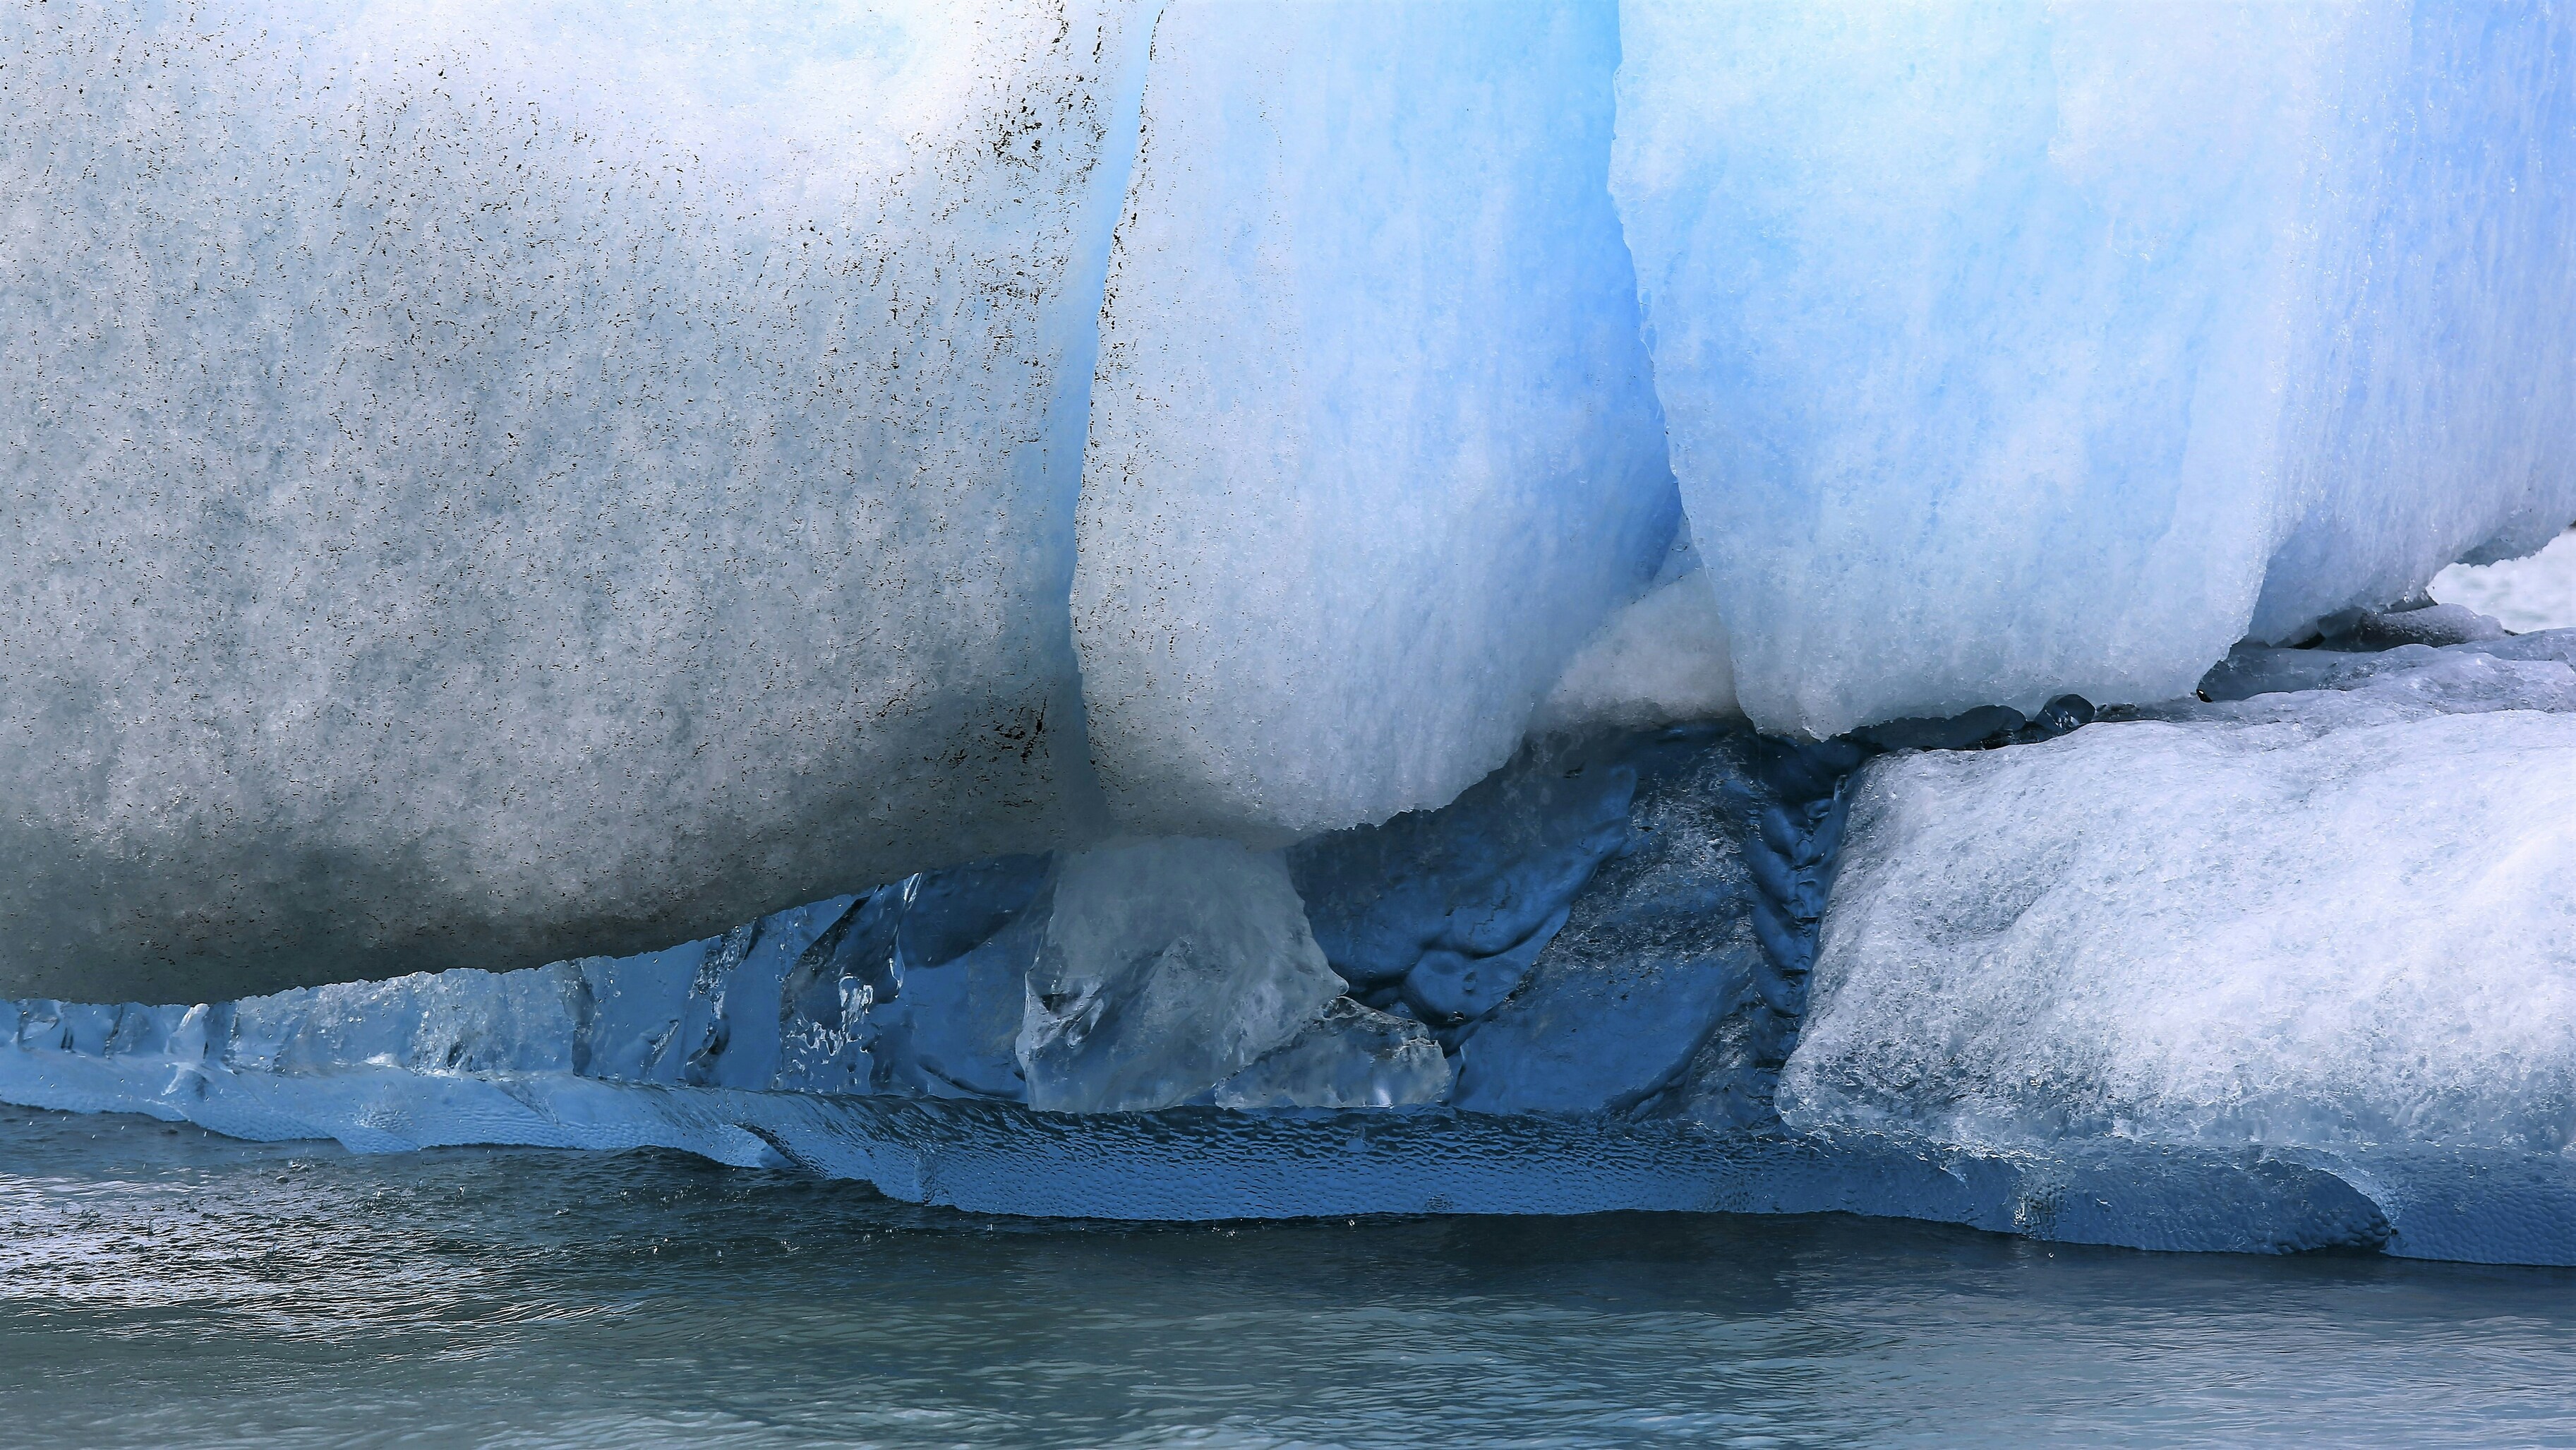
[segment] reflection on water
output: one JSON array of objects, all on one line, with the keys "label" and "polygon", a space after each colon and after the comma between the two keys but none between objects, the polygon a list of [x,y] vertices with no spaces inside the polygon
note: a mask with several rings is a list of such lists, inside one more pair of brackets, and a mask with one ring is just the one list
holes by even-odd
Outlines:
[{"label": "reflection on water", "polygon": [[1861,1220],[1626,1215],[1579,1219],[1427,1219],[1146,1227],[990,1220],[897,1204],[850,1184],[715,1167],[674,1155],[468,1150],[357,1158],[325,1145],[250,1145],[146,1120],[0,1111],[0,1439],[92,1444],[828,1442],[878,1444],[1546,1445],[1947,1443],[2076,1435],[2095,1442],[2576,1443],[2576,1271],[2485,1268],[2344,1257],[2255,1259],[2067,1248],[1916,1224]]}]

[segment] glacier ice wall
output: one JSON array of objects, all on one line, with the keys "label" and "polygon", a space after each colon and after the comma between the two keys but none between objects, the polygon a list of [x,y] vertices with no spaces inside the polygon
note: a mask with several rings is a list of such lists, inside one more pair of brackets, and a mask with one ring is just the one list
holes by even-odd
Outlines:
[{"label": "glacier ice wall", "polygon": [[1592,2],[1481,6],[1172,4],[1157,28],[1133,183],[1111,261],[1084,483],[1073,607],[1094,756],[1118,819],[1143,833],[1238,834],[1264,844],[1442,803],[1502,763],[1571,653],[1656,572],[1678,518],[1625,252],[1605,187],[1618,42],[1614,8]]},{"label": "glacier ice wall", "polygon": [[2559,10],[2483,6],[1689,4],[1628,0],[1612,185],[1635,259],[1677,473],[1730,636],[1738,694],[1757,724],[1824,736],[1888,718],[2036,704],[2061,691],[2112,702],[2178,695],[2241,634],[2288,638],[2343,607],[2399,602],[2454,557],[2529,552],[2576,517],[2576,463],[2564,418],[2576,385],[2576,232],[2568,212],[2576,155],[2576,33]]},{"label": "glacier ice wall", "polygon": [[1148,20],[1129,5],[587,5],[131,7],[71,2],[0,13],[0,348],[9,358],[0,400],[0,679],[6,680],[0,921],[16,990],[206,1000],[284,984],[652,946],[924,865],[1049,844],[1080,825],[1089,784],[1065,605],[1101,272],[1126,169]]}]

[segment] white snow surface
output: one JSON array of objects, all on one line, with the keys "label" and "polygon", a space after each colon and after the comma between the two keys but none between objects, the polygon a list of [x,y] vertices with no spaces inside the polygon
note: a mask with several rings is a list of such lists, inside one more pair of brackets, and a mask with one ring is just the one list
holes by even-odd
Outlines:
[{"label": "white snow surface", "polygon": [[1645,594],[1610,617],[1579,650],[1543,700],[1532,725],[1535,732],[1579,730],[1588,727],[1648,728],[1672,723],[1740,718],[1731,659],[1713,585],[1686,525],[1678,531],[1661,569]]},{"label": "white snow surface", "polygon": [[2478,645],[2408,649],[2327,689],[2161,707],[2158,718],[2096,724],[2054,741],[1981,753],[1930,752],[1881,758],[1858,779],[1800,1041],[1782,1077],[1781,1104],[1794,1125],[1903,1123],[1954,1140],[2006,1145],[2105,1134],[2171,1143],[2335,1146],[2376,1142],[2567,1152],[2576,1141],[2576,668],[2576,634],[2512,642],[2530,657],[2501,657]]},{"label": "white snow surface", "polygon": [[1118,819],[1137,832],[1230,835],[1269,844],[1444,802],[1504,762],[1566,660],[1654,574],[1679,517],[1621,235],[1607,195],[1616,15],[1608,4],[1239,6],[1180,2],[1162,13],[1143,108],[1142,141],[1111,264],[1083,495],[1073,609],[1094,757]]},{"label": "white snow surface", "polygon": [[1677,476],[1730,633],[1738,696],[1759,726],[1824,736],[1875,721],[2079,693],[2099,703],[2177,696],[2241,635],[2287,640],[2335,610],[2400,602],[2451,560],[2529,553],[2576,519],[2576,348],[2576,17],[2550,7],[2086,4],[1984,6],[1626,0],[1612,186],[1633,252]]}]

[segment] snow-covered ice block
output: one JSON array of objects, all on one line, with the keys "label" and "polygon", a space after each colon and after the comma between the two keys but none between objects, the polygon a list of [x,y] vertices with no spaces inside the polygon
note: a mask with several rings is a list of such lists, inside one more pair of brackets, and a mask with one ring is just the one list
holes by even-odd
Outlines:
[{"label": "snow-covered ice block", "polygon": [[2560,1155],[2576,1142],[2576,712],[2576,670],[2538,650],[2519,661],[2469,645],[2392,651],[2389,666],[2340,688],[2156,707],[2153,718],[2100,723],[2046,743],[1975,754],[1923,753],[1882,757],[1860,775],[1820,945],[1805,1028],[1780,1085],[1791,1124],[1885,1126],[1971,1144],[2034,1144],[2105,1135],[2173,1144],[2492,1149]]},{"label": "snow-covered ice block", "polygon": [[1196,1097],[1301,1033],[1345,988],[1316,944],[1286,866],[1277,853],[1254,853],[1231,841],[1160,838],[1112,843],[1062,861],[1038,961],[1027,977],[1025,1017],[1015,1046],[1034,1108],[1078,1112],[1129,1111],[1170,1106]]},{"label": "snow-covered ice block", "polygon": [[2405,601],[2446,564],[2537,549],[2576,516],[2576,351],[2576,19],[2558,10],[2435,0],[2399,6],[1739,4],[1626,0],[1612,185],[1633,252],[1677,474],[1728,631],[1738,698],[1764,728],[1823,736],[1898,716],[1944,717],[1992,703],[2029,711],[2061,692],[2109,703],[2176,696],[2243,634],[2287,640],[2337,610]]},{"label": "snow-covered ice block", "polygon": [[928,865],[1055,843],[1088,788],[1066,598],[1102,276],[1131,146],[1147,24],[1136,5],[535,3],[147,8],[72,0],[0,11],[0,679],[0,859],[0,991],[203,1000],[309,982],[647,948]]},{"label": "snow-covered ice block", "polygon": [[1174,5],[1159,21],[1133,179],[1110,267],[1083,495],[1073,604],[1093,755],[1115,811],[1139,833],[1229,835],[1266,845],[1444,802],[1503,763],[1573,651],[1655,574],[1679,516],[1620,230],[1606,193],[1618,27],[1607,3]]}]

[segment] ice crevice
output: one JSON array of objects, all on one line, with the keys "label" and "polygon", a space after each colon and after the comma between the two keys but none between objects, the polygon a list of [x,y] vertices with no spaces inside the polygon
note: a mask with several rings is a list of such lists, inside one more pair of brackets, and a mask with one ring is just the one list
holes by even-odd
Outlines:
[{"label": "ice crevice", "polygon": [[2565,13],[2456,4],[1908,7],[1563,0],[1478,6],[1117,1],[743,6],[721,24],[678,3],[132,9],[64,0],[0,16],[0,355],[1,1097],[385,1150],[467,1141],[668,1146],[997,1211],[1120,1215],[1704,1207],[1900,1212],[2094,1242],[2576,1261],[2576,859],[2567,524],[2576,518],[2576,31]]}]

